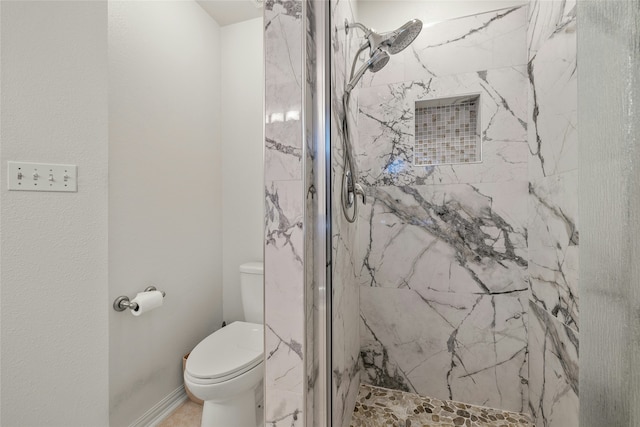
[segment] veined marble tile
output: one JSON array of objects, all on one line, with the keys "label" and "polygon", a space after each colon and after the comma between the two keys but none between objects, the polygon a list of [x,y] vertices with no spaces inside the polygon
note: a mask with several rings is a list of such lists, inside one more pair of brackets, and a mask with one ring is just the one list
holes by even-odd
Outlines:
[{"label": "veined marble tile", "polygon": [[578,191],[577,170],[567,173],[530,182],[529,192],[530,196],[530,204],[529,211],[531,216],[529,220],[530,231],[529,246],[530,250],[543,250],[560,246],[564,247],[578,245],[579,241],[578,222],[577,218],[578,208]]},{"label": "veined marble tile", "polygon": [[567,0],[561,1],[557,0],[551,1],[532,0],[529,4],[528,11],[528,27],[527,32],[528,60],[531,60],[537,54],[540,49],[551,43],[557,54],[557,58],[575,58],[575,38],[566,35],[575,33],[576,27],[576,0]]},{"label": "veined marble tile", "polygon": [[579,400],[578,393],[579,337],[577,333],[559,322],[545,310],[540,307],[534,302],[529,301],[529,407],[536,426],[541,427],[577,427],[579,423]]},{"label": "veined marble tile", "polygon": [[528,67],[529,89],[529,137],[530,153],[529,172],[531,179],[538,179],[543,176],[548,176],[573,170],[578,167],[577,100],[576,41],[575,0],[566,2],[554,1],[535,1],[531,3],[531,17],[532,21],[529,44],[531,49]]},{"label": "veined marble tile", "polygon": [[304,412],[303,395],[300,393],[294,393],[284,390],[272,389],[265,401],[265,427],[304,427]]},{"label": "veined marble tile", "polygon": [[[332,400],[332,425],[336,427],[348,426],[349,420],[355,404],[359,382],[359,359],[360,343],[359,320],[359,291],[356,266],[358,257],[357,224],[349,224],[343,214],[340,203],[343,167],[343,130],[341,124],[345,114],[342,101],[342,94],[353,56],[357,50],[360,39],[357,31],[351,31],[346,35],[344,29],[344,20],[354,21],[354,13],[351,1],[337,1],[331,3],[332,23],[334,27],[331,34],[332,54],[331,116],[332,160],[332,237],[332,319],[332,375],[333,379]],[[358,90],[354,90],[351,94],[348,113],[350,139],[355,143],[359,130],[357,113],[358,109]]]},{"label": "veined marble tile", "polygon": [[274,388],[302,393],[304,384],[303,371],[303,341],[304,337],[303,264],[302,254],[303,236],[303,185],[301,181],[271,182],[266,189],[266,204],[265,283],[265,304],[266,356],[265,379],[267,390]]},{"label": "veined marble tile", "polygon": [[333,294],[332,335],[332,358],[333,394],[333,425],[342,426],[347,424],[355,403],[359,381],[359,370],[358,366],[360,349],[359,312],[359,288],[355,266],[357,261],[357,226],[347,223],[344,218],[337,198],[340,194],[338,190],[334,195],[334,221],[332,225],[332,290]]},{"label": "veined marble tile", "polygon": [[302,75],[302,1],[283,1],[267,0],[265,4],[264,18],[265,26],[264,36],[265,40],[265,174],[266,181],[302,179],[302,92],[303,88]]},{"label": "veined marble tile", "polygon": [[[301,124],[299,119],[293,119],[287,122],[270,123],[265,125],[265,166],[269,165],[265,173],[268,180],[297,180],[301,179],[302,167],[302,147]],[[295,110],[300,112],[299,105]],[[283,109],[282,114],[287,114]]]},{"label": "veined marble tile", "polygon": [[[520,66],[526,64],[527,7],[518,7],[484,13],[433,24],[426,22],[424,28],[416,39],[407,49],[391,58],[390,63],[377,73],[368,75],[363,80],[363,87],[405,81],[422,80],[450,75],[514,66]],[[393,30],[395,28],[381,29],[381,31]]]},{"label": "veined marble tile", "polygon": [[[355,404],[355,396],[357,392],[359,371],[358,367],[360,334],[359,329],[359,290],[356,266],[358,257],[357,224],[349,224],[344,217],[339,203],[340,191],[333,191],[334,202],[332,229],[332,298],[333,302],[332,327],[332,359],[333,393],[333,425],[341,426],[348,422],[351,413]],[[334,173],[332,177],[335,185],[340,182],[341,174]]]},{"label": "veined marble tile", "polygon": [[527,328],[526,313],[527,291],[501,295],[485,295],[368,287],[361,287],[361,355],[363,362],[362,381],[374,385],[414,392],[423,395],[522,412],[528,400],[527,389]]},{"label": "veined marble tile", "polygon": [[[321,232],[316,225],[321,220],[318,216],[318,197],[315,190],[317,168],[316,159],[316,154],[319,150],[316,146],[316,140],[313,136],[314,131],[313,126],[314,120],[312,114],[305,114],[303,124],[306,144],[304,174],[305,200],[304,237],[304,260],[305,288],[304,297],[305,351],[304,360],[305,366],[304,377],[306,392],[305,396],[306,420],[305,425],[313,427],[314,423],[314,405],[320,394],[321,390],[317,390],[322,346],[321,337],[317,332],[322,321],[318,303],[321,297],[319,293],[318,274],[324,274],[324,266],[315,265],[318,256],[317,240]],[[306,48],[305,55],[306,78],[304,99],[306,103],[305,107],[309,112],[320,94],[316,93],[317,79],[315,70],[317,65],[316,50],[317,29],[316,25],[317,13],[316,8],[318,4],[311,0],[305,0],[305,17],[304,36]],[[325,249],[320,249],[323,254]]]},{"label": "veined marble tile", "polygon": [[276,389],[281,389],[296,392],[301,392],[305,382],[303,376],[302,353],[303,349],[302,342],[295,338],[291,337],[290,331],[282,331],[282,335],[275,329],[267,324],[265,334],[265,344],[266,352],[265,356],[267,363],[265,370],[265,380],[269,389],[269,394]]},{"label": "veined marble tile", "polygon": [[579,248],[577,178],[578,159],[577,114],[576,35],[576,1],[549,1],[531,0],[529,10],[528,52],[529,104],[529,181],[530,205],[529,234],[529,269],[532,300],[529,305],[530,409],[537,427],[569,427],[578,425],[578,335],[579,313],[578,278]]},{"label": "veined marble tile", "polygon": [[[360,89],[359,96],[358,137],[355,151],[361,181],[369,186],[378,185],[435,184],[494,182],[527,179],[526,68],[519,66],[448,76]],[[480,128],[482,143],[482,161],[478,163],[421,167],[414,166],[415,123],[414,110],[416,101],[465,95],[480,94]]]},{"label": "veined marble tile", "polygon": [[[359,382],[359,355],[360,349],[359,312],[359,287],[357,281],[355,267],[355,247],[357,243],[354,229],[346,227],[339,230],[333,230],[332,249],[333,256],[332,261],[333,270],[332,275],[333,308],[332,323],[332,361],[333,391],[333,417],[334,425],[341,426],[347,423],[354,406]],[[336,215],[342,215],[341,211],[337,210]]]},{"label": "veined marble tile", "polygon": [[545,251],[530,251],[529,258],[529,276],[532,298],[561,322],[574,329],[579,330],[579,305],[578,282],[578,269],[579,249],[576,245],[565,248]]},{"label": "veined marble tile", "polygon": [[577,170],[541,179],[530,183],[529,212],[529,267],[530,283],[533,299],[562,322],[578,331],[579,313],[578,278],[579,237],[577,215],[578,211],[577,180]]},{"label": "veined marble tile", "polygon": [[301,45],[302,41],[301,33],[302,29],[302,14],[303,4],[301,0],[266,0],[264,5],[265,53],[266,69],[272,78],[268,83],[286,83],[293,81],[298,83],[298,87],[302,88],[301,80],[303,63],[301,59],[302,51]]},{"label": "veined marble tile", "polygon": [[526,43],[527,11],[525,7],[519,7],[480,14],[448,21],[425,28],[407,54],[405,76],[406,80],[421,78],[427,73],[437,76],[498,68],[526,64],[526,53],[523,47]]},{"label": "veined marble tile", "polygon": [[360,276],[361,284],[369,286],[480,294],[496,294],[527,290],[526,230],[527,204],[526,182],[507,182],[503,183],[468,185],[464,184],[385,187],[369,187],[369,203],[362,207],[359,221],[361,249]]},{"label": "veined marble tile", "polygon": [[303,426],[305,417],[303,396],[308,382],[304,375],[305,328],[304,271],[304,229],[305,179],[302,175],[303,163],[303,142],[302,101],[307,82],[303,81],[303,67],[306,61],[302,56],[303,26],[303,3],[299,0],[264,0],[265,82],[265,184],[266,188],[265,225],[265,389],[265,410],[266,424],[270,426]]}]

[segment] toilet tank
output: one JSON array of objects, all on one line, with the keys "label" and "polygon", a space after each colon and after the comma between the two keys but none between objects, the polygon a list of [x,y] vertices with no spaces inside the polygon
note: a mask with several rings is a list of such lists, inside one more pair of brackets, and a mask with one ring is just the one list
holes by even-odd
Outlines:
[{"label": "toilet tank", "polygon": [[240,280],[242,303],[246,322],[263,324],[263,309],[264,305],[263,300],[263,262],[251,262],[240,265]]}]

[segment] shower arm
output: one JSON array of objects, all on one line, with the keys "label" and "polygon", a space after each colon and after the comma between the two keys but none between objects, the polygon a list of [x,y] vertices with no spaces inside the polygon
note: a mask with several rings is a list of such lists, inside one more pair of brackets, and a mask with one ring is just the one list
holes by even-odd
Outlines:
[{"label": "shower arm", "polygon": [[348,35],[350,28],[354,27],[359,29],[365,33],[365,36],[372,32],[369,28],[365,27],[363,24],[356,22],[350,23],[346,18],[345,21],[345,31]]}]

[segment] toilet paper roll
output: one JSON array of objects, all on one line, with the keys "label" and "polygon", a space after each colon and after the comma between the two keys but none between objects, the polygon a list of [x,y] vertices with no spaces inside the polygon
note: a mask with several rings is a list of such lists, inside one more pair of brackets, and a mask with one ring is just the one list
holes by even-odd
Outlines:
[{"label": "toilet paper roll", "polygon": [[164,299],[160,291],[148,291],[139,293],[133,298],[132,303],[137,303],[138,307],[136,310],[130,309],[131,313],[135,316],[139,316],[162,305]]}]

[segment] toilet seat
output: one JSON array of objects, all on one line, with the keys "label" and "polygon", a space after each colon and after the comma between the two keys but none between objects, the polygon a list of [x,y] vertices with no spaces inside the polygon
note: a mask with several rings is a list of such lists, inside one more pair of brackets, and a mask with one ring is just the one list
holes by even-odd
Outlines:
[{"label": "toilet seat", "polygon": [[207,337],[196,346],[187,359],[185,374],[193,382],[199,384],[217,384],[239,376],[249,371],[262,363],[264,351],[263,340],[264,330],[263,325],[238,321],[218,330]]}]

